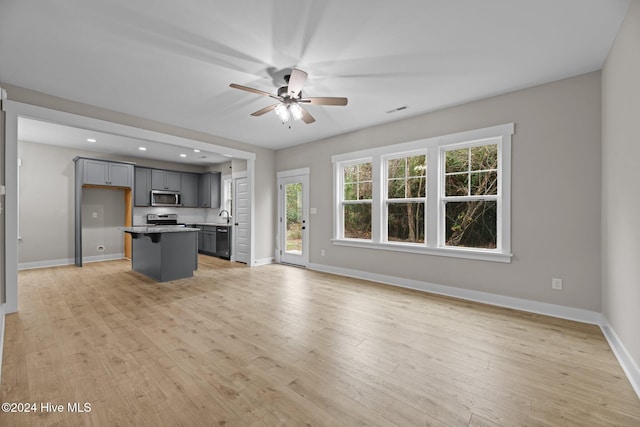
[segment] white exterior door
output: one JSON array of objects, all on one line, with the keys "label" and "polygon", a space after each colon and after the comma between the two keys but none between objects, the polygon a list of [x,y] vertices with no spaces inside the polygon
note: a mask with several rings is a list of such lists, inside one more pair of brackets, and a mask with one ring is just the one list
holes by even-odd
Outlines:
[{"label": "white exterior door", "polygon": [[279,201],[279,262],[307,267],[309,260],[308,253],[309,247],[308,236],[309,198],[308,194],[309,178],[308,169],[278,173]]},{"label": "white exterior door", "polygon": [[244,177],[234,179],[234,192],[233,203],[235,204],[234,215],[234,235],[233,239],[235,247],[234,249],[235,261],[239,262],[248,263],[250,254],[250,204],[249,185],[248,178]]}]

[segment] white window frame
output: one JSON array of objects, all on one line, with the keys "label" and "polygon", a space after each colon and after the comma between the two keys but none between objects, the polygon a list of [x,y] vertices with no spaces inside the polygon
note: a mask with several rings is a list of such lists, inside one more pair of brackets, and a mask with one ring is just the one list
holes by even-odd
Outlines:
[{"label": "white window frame", "polygon": [[[511,248],[511,141],[514,130],[514,123],[509,123],[490,127],[349,153],[332,156],[334,175],[334,226],[332,243],[336,245],[472,259],[510,263],[512,257]],[[467,147],[491,144],[498,144],[498,195],[489,197],[497,199],[497,240],[495,249],[488,249],[446,246],[444,240],[445,236],[444,193],[444,153],[446,149]],[[386,159],[425,154],[427,159],[425,214],[425,243],[389,242],[387,238],[387,218]],[[366,161],[372,161],[372,240],[344,238],[342,205],[343,189],[343,170],[345,166]]]},{"label": "white window frame", "polygon": [[[353,165],[372,162],[372,158],[368,157],[364,157],[342,162],[338,165],[334,164],[334,175],[338,175],[335,181],[337,185],[334,191],[339,199],[339,203],[336,209],[337,213],[336,221],[333,223],[337,225],[334,229],[334,236],[337,230],[339,234],[338,238],[344,241],[361,241],[372,242],[375,236],[374,227],[375,221],[373,217],[373,201],[376,197],[372,193],[372,199],[358,200],[343,200],[344,188],[344,168]],[[357,239],[344,237],[344,204],[368,204],[372,205],[372,239]],[[375,171],[372,170],[372,185],[373,187],[376,177]],[[375,164],[371,166],[375,169]]]},{"label": "white window frame", "polygon": [[[386,243],[416,246],[425,246],[427,235],[427,197],[399,198],[389,198],[388,191],[388,161],[398,159],[422,155],[428,160],[428,154],[426,149],[380,156],[383,166],[382,182],[383,188],[381,192],[383,194],[382,207],[382,241]],[[389,203],[424,203],[425,212],[424,213],[425,222],[424,226],[425,236],[425,243],[420,243],[398,242],[388,240],[388,209]],[[427,175],[425,173],[425,180],[428,181]],[[425,188],[425,194],[427,194],[428,188]]]},{"label": "white window frame", "polygon": [[232,202],[232,197],[233,180],[231,175],[223,175],[222,178],[223,185],[222,188],[222,199],[221,210],[223,209],[228,211],[230,216],[234,215],[232,208],[233,203]]}]

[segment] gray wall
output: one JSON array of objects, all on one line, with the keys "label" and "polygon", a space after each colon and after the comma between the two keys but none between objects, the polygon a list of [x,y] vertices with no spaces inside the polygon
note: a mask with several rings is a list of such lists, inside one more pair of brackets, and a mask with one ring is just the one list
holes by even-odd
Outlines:
[{"label": "gray wall", "polygon": [[[84,151],[21,141],[18,145],[18,156],[22,163],[19,169],[19,227],[18,262],[21,267],[35,266],[43,262],[64,264],[72,261],[74,256],[74,186],[75,172],[73,158],[79,155],[87,157],[117,159],[113,157],[89,151]],[[124,193],[120,190],[85,190],[83,192],[83,206],[90,203],[89,209],[102,211],[98,219],[83,217],[83,256],[100,256],[124,252],[122,235],[117,239],[113,228],[103,237],[94,230],[87,230],[85,225],[91,227],[105,221],[105,225],[112,224],[116,217],[120,218],[118,226],[124,226]],[[96,252],[97,244],[105,244],[106,248],[105,252]],[[119,207],[111,209],[116,203]],[[82,211],[87,216],[88,210]]]},{"label": "gray wall", "polygon": [[74,165],[73,158],[80,153],[74,150],[20,141],[18,145],[18,156],[22,163],[18,170],[19,178],[19,227],[18,260],[19,264],[58,260],[62,263],[74,258]]},{"label": "gray wall", "polygon": [[[310,167],[310,207],[317,207],[318,213],[310,217],[310,262],[314,263],[427,282],[595,311],[600,311],[600,72],[590,74],[479,101],[328,139],[277,151],[276,171]],[[501,124],[515,122],[512,160],[512,262],[508,264],[337,246],[332,246],[332,170],[331,155],[398,143]],[[554,276],[564,279],[564,290],[555,292],[551,288],[551,280]],[[327,256],[320,256],[323,248]]]},{"label": "gray wall", "polygon": [[[82,257],[96,257],[124,255],[124,234],[121,229],[125,224],[126,211],[124,190],[112,189],[84,188],[82,196]],[[99,245],[103,247],[103,251],[98,250]]]},{"label": "gray wall", "polygon": [[634,1],[631,6],[602,70],[602,244],[602,312],[638,367],[640,366],[640,248],[640,229],[638,225],[640,213],[638,162],[640,158],[640,2]]}]

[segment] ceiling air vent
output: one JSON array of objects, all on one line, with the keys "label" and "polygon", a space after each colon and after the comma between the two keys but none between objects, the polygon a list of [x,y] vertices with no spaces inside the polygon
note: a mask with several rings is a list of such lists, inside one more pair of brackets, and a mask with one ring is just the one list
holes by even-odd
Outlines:
[{"label": "ceiling air vent", "polygon": [[405,105],[385,112],[388,114],[389,114],[400,111],[407,109],[408,107]]}]

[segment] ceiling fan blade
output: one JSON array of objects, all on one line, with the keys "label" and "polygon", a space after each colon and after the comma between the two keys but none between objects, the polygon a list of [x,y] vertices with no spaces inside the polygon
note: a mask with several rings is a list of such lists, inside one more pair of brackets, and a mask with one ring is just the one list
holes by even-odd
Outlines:
[{"label": "ceiling fan blade", "polygon": [[349,99],[341,97],[311,97],[309,98],[302,99],[298,102],[305,103],[309,103],[312,105],[324,105],[343,106],[347,105]]},{"label": "ceiling fan blade", "polygon": [[263,108],[251,114],[251,116],[260,116],[265,114],[271,111],[273,111],[278,104],[273,104],[273,105]]},{"label": "ceiling fan blade", "polygon": [[306,124],[310,124],[314,122],[315,122],[315,118],[305,109],[301,107],[300,107],[302,111],[302,119]]},{"label": "ceiling fan blade", "polygon": [[307,73],[301,70],[293,68],[289,78],[288,87],[288,93],[290,97],[294,98],[298,97],[303,85],[307,78]]},{"label": "ceiling fan blade", "polygon": [[253,88],[245,86],[232,83],[230,87],[257,94],[259,95],[271,97],[275,99],[280,99],[280,98],[267,92],[263,91]]}]

